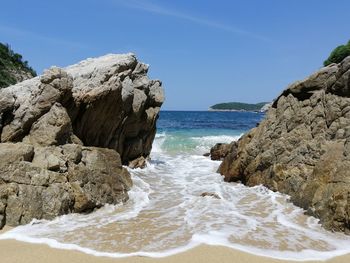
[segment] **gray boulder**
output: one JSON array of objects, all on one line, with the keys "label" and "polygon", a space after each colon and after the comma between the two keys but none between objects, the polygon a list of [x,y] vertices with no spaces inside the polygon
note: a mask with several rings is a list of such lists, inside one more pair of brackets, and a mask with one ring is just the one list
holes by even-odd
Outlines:
[{"label": "gray boulder", "polygon": [[42,76],[31,79],[5,89],[1,90],[0,109],[0,123],[1,142],[20,142],[29,132],[34,122],[50,111],[53,105],[62,105],[66,110],[69,116],[74,136],[73,140],[78,138],[84,145],[115,149],[120,155],[124,165],[142,156],[146,158],[149,156],[156,131],[156,121],[162,104],[164,100],[164,93],[159,80],[150,80],[147,75],[148,65],[138,62],[134,54],[116,55],[111,54],[102,57],[85,60],[75,65],[62,69],[55,67],[45,72]]},{"label": "gray boulder", "polygon": [[47,113],[40,117],[37,121],[33,123],[31,129],[29,133],[22,141],[35,145],[49,146],[50,145],[60,145],[70,143],[73,132],[70,118],[65,108],[59,103],[55,103]]},{"label": "gray boulder", "polygon": [[124,55],[109,55],[98,58],[86,60],[64,69],[53,67],[40,76],[1,90],[0,91],[0,228],[6,224],[13,226],[29,223],[33,219],[51,219],[59,215],[75,212],[84,213],[92,211],[106,204],[117,204],[128,200],[128,191],[132,185],[130,174],[122,165],[130,165],[134,167],[144,166],[150,153],[156,130],[156,122],[164,97],[160,82],[148,79],[147,74],[148,66],[137,61],[133,53]]}]

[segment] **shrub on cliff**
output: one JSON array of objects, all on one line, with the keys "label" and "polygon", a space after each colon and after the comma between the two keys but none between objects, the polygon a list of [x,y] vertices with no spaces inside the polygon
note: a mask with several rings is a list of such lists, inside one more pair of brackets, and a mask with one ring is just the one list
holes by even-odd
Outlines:
[{"label": "shrub on cliff", "polygon": [[32,78],[32,77],[36,76],[36,72],[29,66],[27,61],[23,61],[22,55],[14,52],[8,44],[0,43],[0,89],[17,83],[26,79]]},{"label": "shrub on cliff", "polygon": [[332,63],[339,63],[345,58],[350,55],[350,41],[345,45],[341,45],[335,48],[331,53],[327,60],[324,61],[324,66],[326,66]]}]

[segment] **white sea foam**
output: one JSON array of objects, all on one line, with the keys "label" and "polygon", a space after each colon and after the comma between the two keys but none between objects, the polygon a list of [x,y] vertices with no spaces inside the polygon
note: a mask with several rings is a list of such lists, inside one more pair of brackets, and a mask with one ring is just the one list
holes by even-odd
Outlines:
[{"label": "white sea foam", "polygon": [[234,140],[238,140],[242,135],[243,134],[235,136],[225,135],[218,135],[206,136],[190,137],[194,140],[200,141],[200,142],[204,144],[208,147],[211,147],[217,143],[229,143],[233,141]]},{"label": "white sea foam", "polygon": [[164,142],[166,138],[166,134],[164,133],[157,133],[155,137],[154,144],[153,142],[152,148],[152,152],[154,153],[158,153],[162,152],[162,151],[161,147]]},{"label": "white sea foam", "polygon": [[166,152],[171,155],[177,155],[180,153],[184,153],[197,155],[201,155],[209,151],[211,147],[217,143],[229,143],[240,138],[241,135],[233,136],[235,135],[226,135],[206,136],[202,135],[192,136],[187,136],[181,133],[179,134],[175,133],[169,134],[161,133],[156,135],[152,150],[153,154],[162,153]]},{"label": "white sea foam", "polygon": [[198,144],[195,149],[199,152],[196,153],[203,154],[206,152],[208,152],[209,149],[217,143],[230,143],[230,142],[238,140],[242,135],[242,134],[237,136],[221,135],[213,136],[215,135],[209,136],[204,136],[192,137],[190,138],[198,143]]},{"label": "white sea foam", "polygon": [[[249,188],[239,184],[224,183],[222,177],[216,173],[219,162],[211,160],[200,155],[200,151],[183,151],[178,154],[167,151],[167,141],[172,134],[157,134],[153,147],[152,160],[146,169],[130,170],[135,184],[129,193],[130,199],[125,205],[107,206],[88,215],[73,214],[59,217],[51,221],[35,220],[30,224],[18,227],[0,235],[0,239],[14,239],[35,243],[45,243],[52,247],[77,250],[97,256],[119,257],[136,256],[163,257],[181,252],[202,244],[220,245],[259,255],[283,259],[304,260],[323,260],[350,252],[350,237],[337,233],[326,232],[318,223],[317,219],[305,216],[302,209],[296,207],[289,202],[287,196],[273,192],[261,186]],[[209,151],[209,146],[217,142],[228,142],[238,137],[226,136],[214,136],[190,137],[195,142],[194,147],[203,146],[203,150]],[[200,196],[204,192],[216,193],[221,199]]]}]

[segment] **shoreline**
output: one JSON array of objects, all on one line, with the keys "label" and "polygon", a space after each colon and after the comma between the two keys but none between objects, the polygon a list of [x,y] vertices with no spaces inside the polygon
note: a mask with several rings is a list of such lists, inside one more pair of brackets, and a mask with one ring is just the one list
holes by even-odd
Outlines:
[{"label": "shoreline", "polygon": [[[301,261],[285,260],[259,256],[238,250],[222,246],[201,245],[183,252],[171,256],[156,258],[140,256],[134,256],[119,258],[115,258],[100,256],[95,256],[74,250],[60,249],[52,248],[45,244],[36,244],[19,241],[11,239],[0,240],[0,248],[1,262],[8,263],[44,263],[48,262],[53,263],[65,262],[69,259],[69,263],[109,263],[113,262],[118,263],[147,263],[151,262],[168,263],[175,263],[179,262],[188,263],[204,262],[219,263],[226,263],[233,262],[256,263],[263,263],[272,262],[276,263],[291,262],[299,262]],[[324,261],[303,261],[306,262],[316,262],[345,263],[350,262],[350,253],[342,256],[338,256]],[[0,233],[1,234],[11,229],[10,227],[5,227]]]}]

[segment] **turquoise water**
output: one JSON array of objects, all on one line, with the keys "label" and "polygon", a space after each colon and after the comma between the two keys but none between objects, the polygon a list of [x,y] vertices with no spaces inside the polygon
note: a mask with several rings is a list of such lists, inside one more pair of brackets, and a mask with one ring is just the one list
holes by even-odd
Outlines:
[{"label": "turquoise water", "polygon": [[246,112],[219,112],[197,111],[161,111],[159,119],[157,123],[158,131],[158,138],[164,138],[162,145],[162,149],[170,153],[188,152],[193,153],[203,153],[218,142],[229,142],[240,136],[245,132],[254,127],[261,121],[264,116],[262,113]]}]

